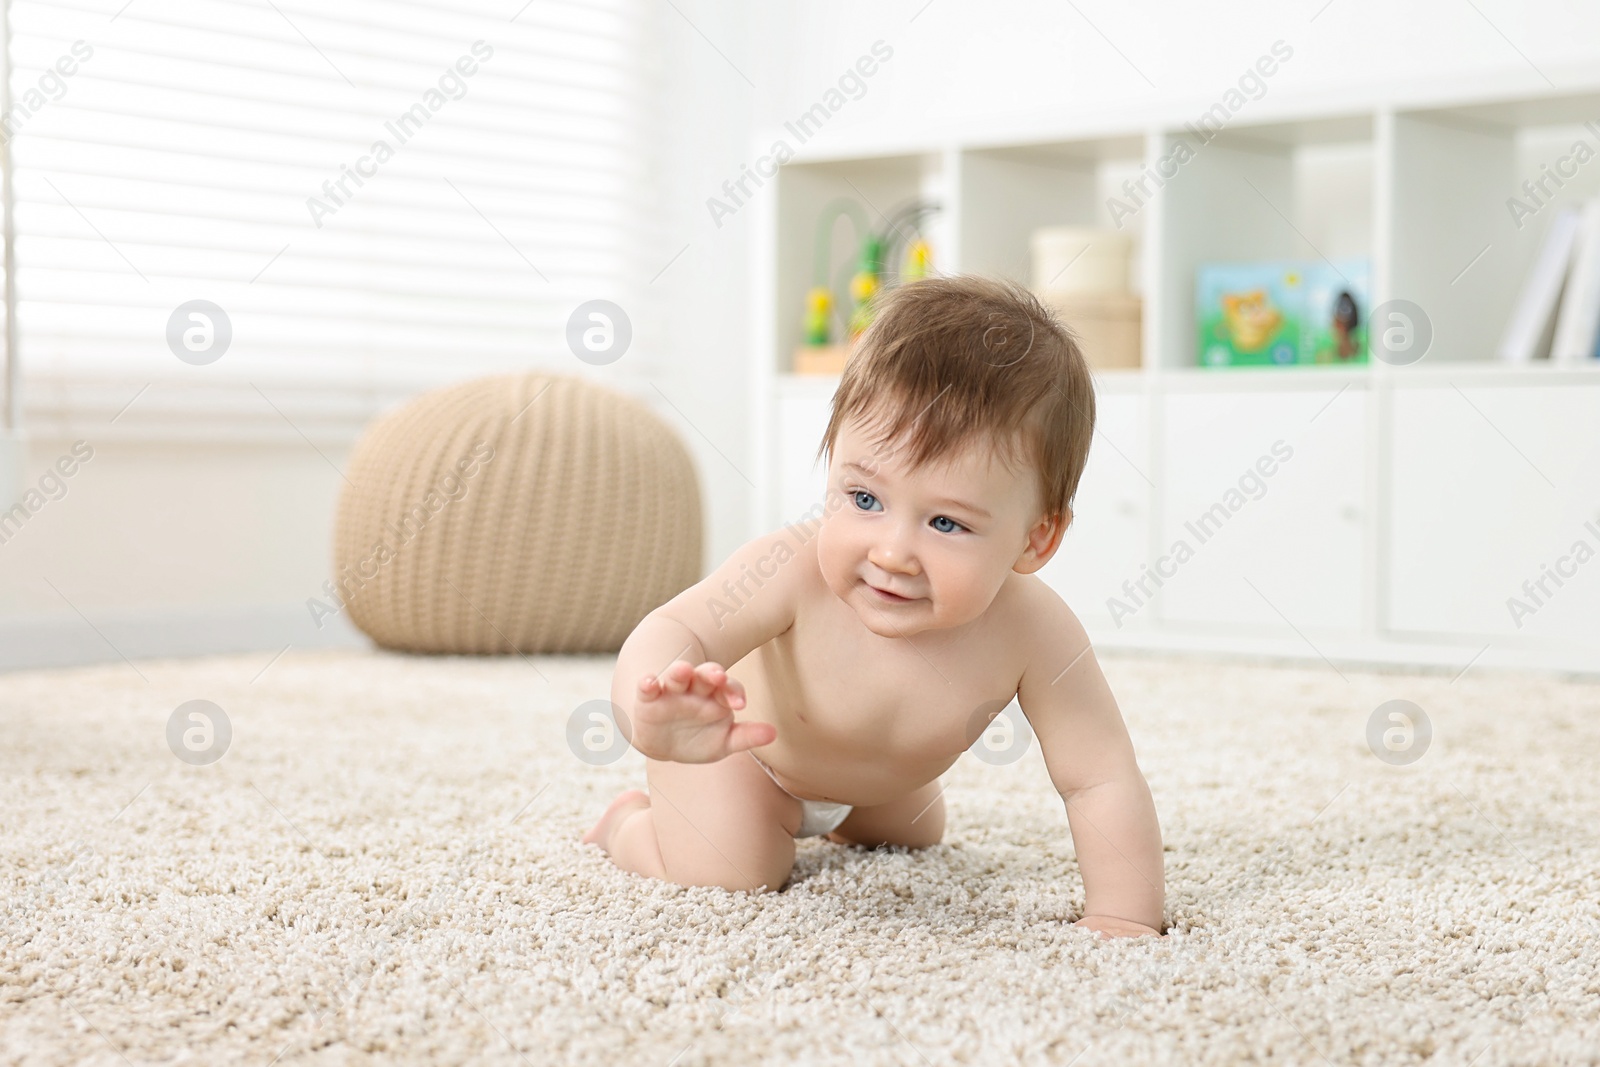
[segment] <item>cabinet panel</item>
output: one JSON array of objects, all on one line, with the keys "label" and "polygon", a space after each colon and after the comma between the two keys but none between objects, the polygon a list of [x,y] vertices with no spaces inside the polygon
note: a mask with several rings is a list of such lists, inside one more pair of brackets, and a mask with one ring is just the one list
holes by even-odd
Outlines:
[{"label": "cabinet panel", "polygon": [[1136,573],[1147,558],[1151,482],[1143,394],[1099,394],[1096,399],[1096,431],[1087,464],[1074,501],[1074,518],[1055,556],[1038,574],[1058,592],[1092,633],[1148,624],[1148,618],[1114,618],[1107,604],[1125,578]]},{"label": "cabinet panel", "polygon": [[1600,389],[1590,387],[1453,385],[1446,383],[1395,390],[1388,614],[1392,630],[1540,640],[1600,650],[1600,431]]},{"label": "cabinet panel", "polygon": [[1362,620],[1365,442],[1369,398],[1364,385],[1330,386],[1326,388],[1239,392],[1202,391],[1167,394],[1161,401],[1163,413],[1160,533],[1145,588],[1155,590],[1150,602],[1163,620],[1181,624],[1238,627],[1275,634],[1358,631]]}]

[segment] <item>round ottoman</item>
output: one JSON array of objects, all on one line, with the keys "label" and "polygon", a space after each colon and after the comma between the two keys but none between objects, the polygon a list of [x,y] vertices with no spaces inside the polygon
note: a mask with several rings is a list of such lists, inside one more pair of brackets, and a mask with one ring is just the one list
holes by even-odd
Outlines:
[{"label": "round ottoman", "polygon": [[383,648],[430,653],[582,653],[616,651],[642,617],[699,579],[702,560],[702,515],[698,483],[689,454],[675,432],[640,401],[580,378],[531,372],[480,379],[431,391],[380,417],[365,431],[350,456],[347,482],[338,501],[334,546],[337,592],[353,623]]}]

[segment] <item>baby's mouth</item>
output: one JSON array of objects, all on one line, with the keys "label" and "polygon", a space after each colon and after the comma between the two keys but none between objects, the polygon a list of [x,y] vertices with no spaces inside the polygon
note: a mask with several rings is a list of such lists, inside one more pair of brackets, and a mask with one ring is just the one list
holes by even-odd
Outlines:
[{"label": "baby's mouth", "polygon": [[885,603],[898,604],[908,603],[921,598],[905,597],[874,586],[869,583],[865,583],[875,597]]}]

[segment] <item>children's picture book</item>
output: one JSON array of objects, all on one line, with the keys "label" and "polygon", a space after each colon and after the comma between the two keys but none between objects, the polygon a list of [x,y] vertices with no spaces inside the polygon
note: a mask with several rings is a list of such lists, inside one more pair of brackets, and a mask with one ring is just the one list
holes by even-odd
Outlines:
[{"label": "children's picture book", "polygon": [[1363,258],[1339,261],[1307,260],[1202,264],[1197,273],[1198,362],[1203,366],[1350,364],[1366,362],[1371,264]]}]

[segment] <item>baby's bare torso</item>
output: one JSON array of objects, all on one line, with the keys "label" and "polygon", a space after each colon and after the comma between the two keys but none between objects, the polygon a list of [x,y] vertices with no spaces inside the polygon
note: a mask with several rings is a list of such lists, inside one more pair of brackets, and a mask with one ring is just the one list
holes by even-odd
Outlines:
[{"label": "baby's bare torso", "polygon": [[748,702],[739,719],[770,722],[778,729],[775,742],[752,751],[775,772],[784,787],[801,798],[870,806],[890,802],[937,778],[971,745],[987,721],[1015,696],[1024,670],[1022,629],[1026,624],[1026,584],[1039,579],[1012,572],[984,615],[957,629],[924,631],[905,638],[883,638],[864,627],[854,610],[835,595],[820,575],[814,538],[783,566],[804,568],[792,626],[733,665],[728,673],[745,686]]}]

